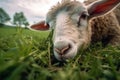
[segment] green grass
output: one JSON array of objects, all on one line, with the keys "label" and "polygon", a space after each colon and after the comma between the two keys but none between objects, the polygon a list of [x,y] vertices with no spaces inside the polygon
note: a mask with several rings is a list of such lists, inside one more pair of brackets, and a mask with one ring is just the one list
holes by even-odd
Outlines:
[{"label": "green grass", "polygon": [[54,55],[53,54],[52,51],[51,42],[49,42],[49,38],[47,38],[49,34],[49,31],[45,32],[39,32],[31,31],[26,29],[22,29],[21,31],[15,28],[1,27],[0,28],[0,80],[120,80],[120,47],[113,47],[109,46],[105,48],[102,47],[100,43],[90,46],[87,50],[83,51],[73,59],[66,62],[56,62],[54,58],[50,56]]}]

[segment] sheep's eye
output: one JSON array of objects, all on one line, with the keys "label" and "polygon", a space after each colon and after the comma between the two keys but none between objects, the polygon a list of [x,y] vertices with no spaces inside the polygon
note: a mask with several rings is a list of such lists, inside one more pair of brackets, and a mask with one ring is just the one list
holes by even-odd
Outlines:
[{"label": "sheep's eye", "polygon": [[82,19],[86,19],[87,17],[87,15],[86,14],[82,14],[81,17]]},{"label": "sheep's eye", "polygon": [[87,19],[89,15],[85,12],[84,12],[80,15],[78,23],[78,26],[82,25],[81,24],[82,19],[83,20],[87,20]]},{"label": "sheep's eye", "polygon": [[80,17],[80,19],[87,19],[88,15],[87,13],[82,13]]}]

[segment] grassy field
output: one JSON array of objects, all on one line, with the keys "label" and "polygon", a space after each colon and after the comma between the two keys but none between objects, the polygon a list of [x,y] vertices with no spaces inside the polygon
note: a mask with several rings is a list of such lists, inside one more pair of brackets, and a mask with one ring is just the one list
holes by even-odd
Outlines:
[{"label": "grassy field", "polygon": [[51,56],[53,55],[52,50],[50,39],[49,37],[48,39],[49,31],[43,32],[37,32],[31,31],[27,29],[21,29],[6,27],[0,27],[0,80],[120,80],[120,47],[113,47],[109,46],[105,48],[102,47],[100,43],[90,46],[87,50],[83,51],[76,56],[73,60],[69,60],[66,62],[58,62],[52,57]]}]

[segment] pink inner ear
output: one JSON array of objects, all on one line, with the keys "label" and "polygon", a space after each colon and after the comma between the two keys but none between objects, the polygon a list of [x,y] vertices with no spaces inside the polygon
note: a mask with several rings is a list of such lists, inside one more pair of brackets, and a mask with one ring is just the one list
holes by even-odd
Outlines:
[{"label": "pink inner ear", "polygon": [[111,8],[111,5],[115,4],[119,2],[119,0],[112,0],[110,1],[109,1],[103,4],[99,5],[94,9],[93,13],[100,13],[107,10]]},{"label": "pink inner ear", "polygon": [[49,29],[49,25],[46,24],[45,26],[45,21],[42,21],[42,22],[32,25],[31,28],[37,30],[48,30]]}]

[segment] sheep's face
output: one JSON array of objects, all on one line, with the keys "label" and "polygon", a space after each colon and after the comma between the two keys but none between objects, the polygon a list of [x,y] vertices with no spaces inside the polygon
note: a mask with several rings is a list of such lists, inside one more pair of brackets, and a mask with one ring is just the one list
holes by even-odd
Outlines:
[{"label": "sheep's face", "polygon": [[[65,60],[71,58],[73,58],[77,53],[79,49],[84,49],[88,44],[90,40],[90,36],[89,31],[90,33],[88,26],[88,22],[87,17],[88,19],[88,13],[86,8],[81,3],[73,2],[75,3],[70,4],[72,3],[67,3],[65,4],[66,6],[63,5],[61,8],[60,6],[58,10],[57,8],[57,12],[56,10],[48,13],[47,18],[47,22],[50,26],[54,28],[53,38],[53,42],[54,46],[53,48],[55,57],[59,60]],[[65,7],[63,9],[63,6]]]},{"label": "sheep's face", "polygon": [[[86,48],[90,41],[91,37],[91,28],[90,24],[88,27],[88,22],[91,18],[102,15],[108,12],[118,5],[120,2],[120,0],[98,0],[95,2],[94,2],[86,7],[81,3],[77,1],[63,0],[63,2],[61,3],[59,3],[51,9],[48,13],[46,18],[46,22],[44,21],[38,24],[31,26],[32,29],[39,30],[46,30],[50,27],[54,28],[53,41],[54,46],[53,48],[54,54],[57,59],[61,61],[61,60],[65,60],[71,58],[72,58],[77,54],[78,50]],[[44,25],[45,23],[50,24],[48,25]]]}]

